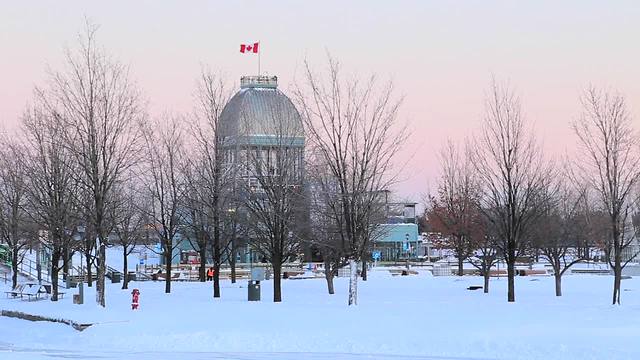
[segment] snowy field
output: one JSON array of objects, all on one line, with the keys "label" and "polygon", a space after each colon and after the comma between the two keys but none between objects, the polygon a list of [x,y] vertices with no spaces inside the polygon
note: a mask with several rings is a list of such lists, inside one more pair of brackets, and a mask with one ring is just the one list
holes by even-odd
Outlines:
[{"label": "snowy field", "polygon": [[72,305],[70,294],[77,289],[69,289],[65,299],[57,304],[46,300],[33,302],[2,298],[0,309],[15,310],[97,324],[80,333],[65,325],[27,321],[0,317],[0,359],[95,358],[100,359],[329,359],[631,359],[640,357],[640,278],[623,280],[622,306],[609,306],[612,280],[611,276],[575,275],[564,277],[564,297],[555,298],[553,277],[520,277],[516,279],[516,304],[506,303],[506,278],[491,280],[491,294],[465,290],[470,285],[482,285],[480,277],[433,277],[425,275],[392,278],[386,271],[373,271],[368,282],[359,282],[359,306],[351,308],[346,306],[347,279],[336,279],[336,295],[327,295],[324,279],[283,280],[283,303],[272,304],[272,282],[262,282],[262,302],[246,302],[246,280],[236,284],[222,282],[222,299],[212,299],[212,283],[174,283],[172,295],[163,294],[164,282],[131,283],[141,290],[140,311],[130,311],[131,292],[118,289],[121,284],[108,284],[107,309],[100,309],[93,303],[93,291],[85,291],[85,305]]}]

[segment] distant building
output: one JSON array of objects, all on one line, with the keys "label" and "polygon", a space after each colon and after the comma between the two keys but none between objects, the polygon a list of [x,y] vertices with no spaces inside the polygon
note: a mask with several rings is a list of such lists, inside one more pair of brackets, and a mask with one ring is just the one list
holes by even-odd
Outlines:
[{"label": "distant building", "polygon": [[[628,261],[634,263],[640,263],[640,243],[638,240],[637,234],[640,234],[640,226],[633,224],[626,229],[624,234],[625,238],[625,243],[629,244],[621,253],[622,262],[626,262]],[[627,239],[631,239],[630,241]]]},{"label": "distant building", "polygon": [[424,255],[424,250],[422,244],[422,239],[419,235],[415,208],[417,203],[413,202],[399,201],[392,201],[390,191],[384,191],[383,196],[385,215],[385,223],[379,225],[372,245],[374,253],[380,254],[379,260],[384,261],[394,261],[414,258]]},{"label": "distant building", "polygon": [[[278,89],[277,76],[242,76],[241,81],[241,88],[228,102],[222,112],[219,126],[225,165],[229,169],[236,171],[237,183],[233,184],[240,193],[248,188],[255,188],[259,190],[260,185],[256,175],[258,171],[257,166],[261,166],[260,171],[262,175],[278,175],[277,155],[285,151],[287,156],[287,172],[293,179],[293,183],[302,185],[304,170],[304,152],[305,140],[302,121],[298,111],[290,99]],[[248,239],[238,239],[240,243],[237,260],[243,262],[251,261]]]},{"label": "distant building", "polygon": [[255,170],[251,161],[251,156],[257,156],[261,159],[273,161],[275,152],[283,148],[295,155],[293,165],[293,171],[300,180],[303,174],[303,160],[305,140],[302,121],[299,113],[289,98],[283,93],[277,89],[277,76],[242,76],[241,81],[241,89],[231,99],[221,113],[220,127],[225,163],[236,166],[241,172],[240,176],[244,181],[255,182]]}]

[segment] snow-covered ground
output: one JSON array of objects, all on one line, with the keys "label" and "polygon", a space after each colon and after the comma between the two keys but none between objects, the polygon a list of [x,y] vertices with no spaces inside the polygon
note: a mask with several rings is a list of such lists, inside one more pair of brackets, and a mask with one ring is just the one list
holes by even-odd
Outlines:
[{"label": "snow-covered ground", "polygon": [[506,303],[506,278],[491,280],[491,294],[466,290],[469,285],[483,285],[480,277],[432,277],[427,275],[392,277],[385,271],[372,271],[368,282],[359,282],[359,306],[346,307],[348,279],[336,279],[336,295],[327,295],[324,279],[283,280],[283,303],[272,304],[272,281],[262,282],[262,302],[247,302],[246,280],[234,285],[225,281],[222,285],[222,299],[212,299],[212,283],[173,283],[172,294],[164,294],[164,282],[143,282],[130,284],[141,291],[141,308],[137,312],[130,309],[131,291],[120,290],[120,284],[108,284],[107,309],[100,309],[93,303],[93,291],[85,291],[85,305],[71,304],[71,288],[63,301],[57,304],[46,301],[28,302],[15,299],[0,299],[0,309],[18,310],[97,324],[80,333],[65,325],[32,322],[0,317],[0,359],[66,358],[149,359],[155,358],[192,359],[410,359],[633,359],[640,355],[640,278],[623,280],[622,306],[610,306],[612,276],[574,275],[564,277],[564,297],[555,298],[553,277],[518,277],[516,283],[516,303]]}]

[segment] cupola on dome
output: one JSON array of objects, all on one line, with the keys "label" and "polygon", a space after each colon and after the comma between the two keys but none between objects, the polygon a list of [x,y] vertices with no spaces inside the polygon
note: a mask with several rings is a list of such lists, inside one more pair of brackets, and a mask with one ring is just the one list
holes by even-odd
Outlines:
[{"label": "cupola on dome", "polygon": [[267,145],[275,139],[287,138],[295,141],[297,146],[302,146],[304,142],[304,137],[302,121],[299,113],[290,99],[277,88],[277,76],[242,76],[241,81],[241,88],[231,99],[222,111],[220,122],[220,132],[226,144],[232,143],[238,145]]}]

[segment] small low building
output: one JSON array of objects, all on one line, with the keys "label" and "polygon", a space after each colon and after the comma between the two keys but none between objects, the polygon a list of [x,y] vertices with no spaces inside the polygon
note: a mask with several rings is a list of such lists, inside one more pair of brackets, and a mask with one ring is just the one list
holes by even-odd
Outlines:
[{"label": "small low building", "polygon": [[377,226],[378,231],[375,233],[372,246],[372,255],[380,261],[397,261],[409,259],[415,259],[420,256],[424,255],[422,243],[422,238],[419,234],[415,210],[417,203],[413,202],[401,201],[394,200],[390,191],[384,191],[383,196],[386,222]]},{"label": "small low building", "polygon": [[414,259],[422,255],[420,252],[422,240],[418,232],[418,225],[414,223],[396,223],[394,224],[381,224],[377,226],[379,230],[373,244],[373,252],[379,252],[381,261],[395,261],[409,259]]}]

